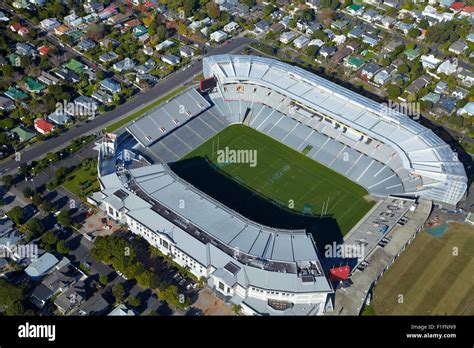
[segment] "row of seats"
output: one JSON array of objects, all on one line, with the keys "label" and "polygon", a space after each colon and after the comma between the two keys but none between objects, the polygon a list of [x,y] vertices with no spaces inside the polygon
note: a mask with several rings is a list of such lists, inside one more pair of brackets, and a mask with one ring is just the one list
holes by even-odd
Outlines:
[{"label": "row of seats", "polygon": [[[288,110],[292,107],[285,100],[275,97],[270,99],[272,103],[278,103],[275,109],[265,103],[257,103],[253,100],[241,101],[227,89],[224,94],[225,101],[221,98],[214,98],[228,120],[234,120],[234,122],[242,122],[248,107],[251,109],[249,126],[277,140],[298,151],[303,151],[308,145],[312,147],[307,156],[319,162],[344,175],[367,189],[371,193],[377,195],[399,194],[405,192],[402,182],[392,169],[371,157],[358,151],[344,143],[343,133],[336,129],[332,125],[316,117],[310,121],[314,127],[314,129],[279,111],[279,107]],[[258,89],[259,93],[255,93],[256,96],[265,96],[266,88]],[[387,155],[387,160],[391,160],[391,153],[383,152],[382,156]],[[354,140],[346,137],[349,143],[354,144]],[[289,112],[293,117],[297,114]],[[369,149],[374,152],[375,147]],[[227,116],[226,111],[232,115]],[[324,133],[330,133],[331,137]]]}]

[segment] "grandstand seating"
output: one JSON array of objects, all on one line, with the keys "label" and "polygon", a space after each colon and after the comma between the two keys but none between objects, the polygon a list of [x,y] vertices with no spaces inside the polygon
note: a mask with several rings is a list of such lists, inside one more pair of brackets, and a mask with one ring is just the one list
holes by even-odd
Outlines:
[{"label": "grandstand seating", "polygon": [[[391,148],[380,142],[365,143],[356,133],[347,132],[347,128],[335,124],[331,121],[293,104],[290,99],[268,88],[247,84],[230,84],[210,96],[216,107],[211,109],[220,112],[222,117],[229,123],[242,122],[246,110],[250,107],[251,111],[249,126],[275,139],[300,152],[308,146],[312,147],[306,155],[356,182],[367,189],[371,194],[382,196],[404,192],[404,182],[399,174],[409,175],[405,172],[397,173],[397,169],[402,168],[401,164]],[[408,185],[413,188],[418,186],[409,180]]]}]

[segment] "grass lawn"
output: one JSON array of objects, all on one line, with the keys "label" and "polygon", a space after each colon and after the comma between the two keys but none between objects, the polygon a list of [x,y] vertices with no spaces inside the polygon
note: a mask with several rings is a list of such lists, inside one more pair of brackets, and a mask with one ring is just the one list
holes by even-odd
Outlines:
[{"label": "grass lawn", "polygon": [[[231,125],[187,155],[185,159],[196,157],[207,157],[213,164],[240,184],[281,206],[292,209],[293,211],[309,213],[315,216],[319,216],[324,206],[328,206],[327,215],[335,218],[342,233],[347,233],[353,225],[361,219],[373,205],[374,201],[370,197],[365,189],[341,175],[264,134],[244,125]],[[245,149],[256,151],[256,164],[253,168],[247,163],[219,163],[216,150],[218,145],[221,150],[227,147],[234,150]]]},{"label": "grass lawn", "polygon": [[105,132],[113,132],[131,122],[139,117],[146,112],[154,108],[177,95],[188,87],[180,86],[170,93],[165,96],[146,106],[138,111],[115,123],[105,128]]},{"label": "grass lawn", "polygon": [[[449,229],[442,236],[434,237],[423,230],[382,277],[379,283],[375,287],[371,305],[377,315],[474,315],[474,232],[472,226],[462,223],[450,223]],[[399,303],[399,295],[403,295],[403,303]]]},{"label": "grass lawn", "polygon": [[90,165],[89,167],[79,166],[75,170],[68,174],[62,186],[74,194],[79,197],[85,197],[89,196],[92,192],[99,191],[100,187],[99,183],[97,179],[97,169],[94,161],[94,165]]}]

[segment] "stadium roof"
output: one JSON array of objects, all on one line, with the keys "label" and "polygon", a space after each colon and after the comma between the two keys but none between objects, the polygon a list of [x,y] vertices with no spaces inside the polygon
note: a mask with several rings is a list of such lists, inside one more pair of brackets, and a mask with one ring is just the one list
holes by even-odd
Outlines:
[{"label": "stadium roof", "polygon": [[[310,235],[303,230],[287,230],[275,229],[258,224],[244,217],[198,190],[175,174],[164,165],[159,164],[146,167],[129,170],[135,184],[151,197],[165,206],[183,218],[183,223],[190,222],[223,243],[238,251],[261,259],[288,262],[311,261],[318,259],[314,243]],[[141,221],[145,221],[153,227],[158,223],[154,218],[145,215],[140,217]],[[127,207],[132,211],[132,207]]]},{"label": "stadium roof", "polygon": [[220,84],[239,83],[249,83],[268,87],[306,106],[319,113],[330,117],[372,138],[382,142],[396,150],[404,168],[414,175],[426,178],[429,184],[419,191],[407,192],[455,205],[463,196],[467,188],[467,180],[464,167],[450,147],[440,138],[431,131],[403,114],[302,69],[271,59],[254,56],[228,55],[217,55],[204,58],[203,63],[204,76],[207,78],[215,76]]},{"label": "stadium roof", "polygon": [[194,89],[188,89],[187,91],[172,99],[156,108],[153,109],[140,118],[129,125],[126,128],[134,137],[138,142],[144,146],[150,146],[159,139],[169,133],[195,116],[207,109],[211,105]]}]

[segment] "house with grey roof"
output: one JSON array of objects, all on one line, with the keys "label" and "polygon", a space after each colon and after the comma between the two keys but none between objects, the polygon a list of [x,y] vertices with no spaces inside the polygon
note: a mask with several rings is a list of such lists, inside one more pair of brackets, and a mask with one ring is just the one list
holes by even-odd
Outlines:
[{"label": "house with grey roof", "polygon": [[468,48],[468,45],[462,41],[458,40],[449,46],[448,51],[455,54],[459,55],[464,53]]},{"label": "house with grey roof", "polygon": [[120,83],[115,80],[111,78],[107,78],[103,80],[100,83],[101,88],[113,94],[118,93],[121,91],[121,87]]},{"label": "house with grey roof", "polygon": [[46,253],[34,261],[25,269],[25,273],[32,279],[36,279],[40,278],[45,275],[57,265],[59,261],[52,253]]}]

